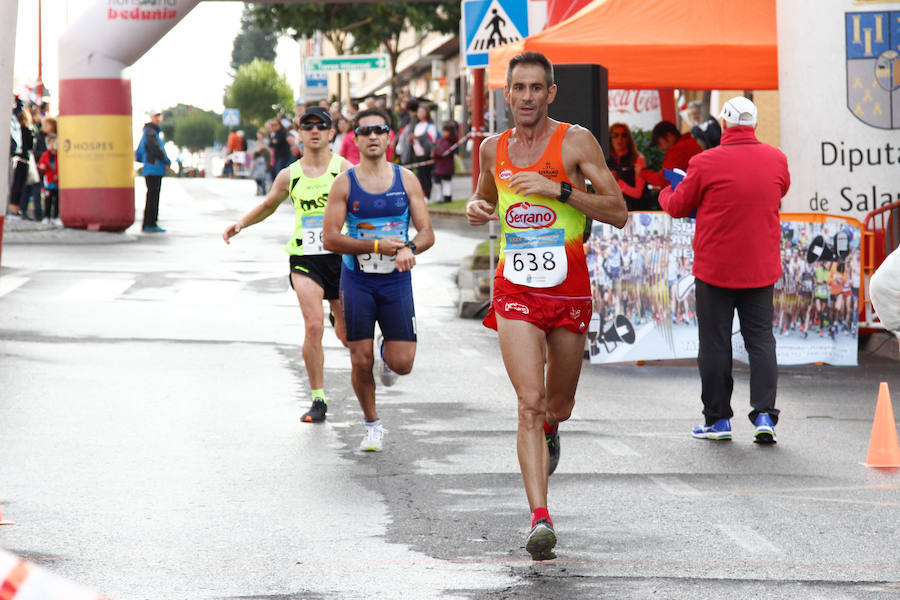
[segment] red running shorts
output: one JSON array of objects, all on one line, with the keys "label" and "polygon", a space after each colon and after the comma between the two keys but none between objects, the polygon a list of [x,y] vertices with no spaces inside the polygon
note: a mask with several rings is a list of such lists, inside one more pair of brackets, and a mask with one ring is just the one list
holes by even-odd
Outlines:
[{"label": "red running shorts", "polygon": [[529,292],[522,292],[516,294],[497,296],[493,300],[487,316],[483,320],[484,326],[497,330],[496,314],[506,319],[528,321],[547,333],[562,326],[573,332],[580,334],[586,333],[591,316],[592,308],[592,298],[564,298]]}]

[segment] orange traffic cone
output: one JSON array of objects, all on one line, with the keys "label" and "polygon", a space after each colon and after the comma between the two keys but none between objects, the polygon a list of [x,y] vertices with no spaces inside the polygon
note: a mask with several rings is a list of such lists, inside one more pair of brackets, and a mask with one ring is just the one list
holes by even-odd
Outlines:
[{"label": "orange traffic cone", "polygon": [[2,511],[0,511],[0,526],[5,525],[13,525],[16,523],[12,522],[3,520],[2,515]]},{"label": "orange traffic cone", "polygon": [[862,463],[864,466],[876,468],[900,468],[900,447],[888,385],[886,382],[880,382],[875,413],[866,462]]}]

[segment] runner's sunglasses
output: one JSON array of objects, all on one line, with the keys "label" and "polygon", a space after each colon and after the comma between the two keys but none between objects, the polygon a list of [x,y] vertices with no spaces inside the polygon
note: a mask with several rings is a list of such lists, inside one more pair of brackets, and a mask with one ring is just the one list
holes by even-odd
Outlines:
[{"label": "runner's sunglasses", "polygon": [[358,136],[366,137],[374,133],[378,135],[383,135],[388,134],[390,130],[389,126],[385,124],[380,125],[364,126],[357,127],[354,132]]},{"label": "runner's sunglasses", "polygon": [[311,123],[305,123],[301,124],[301,130],[310,131],[314,129],[314,128],[320,131],[324,131],[330,128],[330,126],[323,122],[315,122]]}]

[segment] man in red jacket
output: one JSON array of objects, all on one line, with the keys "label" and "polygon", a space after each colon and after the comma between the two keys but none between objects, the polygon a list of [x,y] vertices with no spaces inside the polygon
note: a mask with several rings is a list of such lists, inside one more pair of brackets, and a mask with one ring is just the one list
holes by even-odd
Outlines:
[{"label": "man in red jacket", "polygon": [[669,184],[664,175],[664,170],[680,169],[687,172],[690,159],[704,150],[690,133],[681,133],[673,122],[667,121],[662,121],[653,128],[651,135],[651,145],[665,153],[661,171],[652,171],[644,168],[641,172],[648,183],[659,188],[665,187]]},{"label": "man in red jacket", "polygon": [[694,428],[693,437],[715,440],[731,440],[732,349],[731,336],[734,311],[738,311],[743,339],[749,355],[751,410],[749,416],[755,427],[755,442],[774,443],[779,411],[775,407],[777,376],[775,340],[772,330],[774,314],[773,300],[774,284],[782,273],[779,244],[781,235],[779,211],[781,198],[789,191],[790,179],[785,155],[780,150],[756,140],[757,107],[745,97],[735,97],[725,103],[720,116],[723,122],[721,144],[691,158],[686,176],[675,189],[664,188],[658,198],[662,208],[673,217],[684,217],[696,212],[693,273],[695,277],[696,304],[699,332],[698,364],[701,377],[705,424]]}]

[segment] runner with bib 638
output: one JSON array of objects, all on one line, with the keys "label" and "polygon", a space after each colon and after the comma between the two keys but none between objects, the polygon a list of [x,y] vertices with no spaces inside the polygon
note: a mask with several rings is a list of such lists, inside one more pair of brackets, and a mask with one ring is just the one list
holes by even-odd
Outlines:
[{"label": "runner with bib 638", "polygon": [[[548,118],[548,107],[557,94],[551,62],[541,54],[529,51],[513,58],[508,66],[505,94],[516,127],[484,141],[480,149],[481,171],[475,193],[467,205],[467,219],[474,226],[499,218],[501,226],[500,258],[494,281],[494,297],[484,325],[497,329],[503,361],[518,398],[517,452],[531,514],[531,528],[525,547],[535,561],[555,558],[556,534],[547,509],[548,477],[557,465],[560,451],[558,425],[570,417],[581,370],[586,333],[592,310],[591,291],[583,244],[586,217],[622,228],[629,215],[620,189],[607,167],[603,151],[589,130]],[[591,180],[595,193],[585,191],[585,180]]]}]

